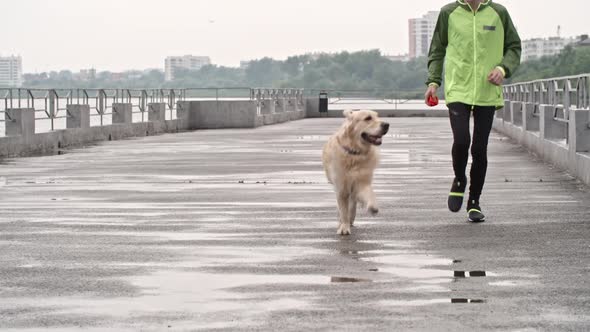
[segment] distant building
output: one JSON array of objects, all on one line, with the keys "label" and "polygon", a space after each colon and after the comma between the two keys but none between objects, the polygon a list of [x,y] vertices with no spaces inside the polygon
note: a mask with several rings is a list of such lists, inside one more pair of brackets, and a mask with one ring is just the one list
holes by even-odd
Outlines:
[{"label": "distant building", "polygon": [[23,82],[22,59],[20,56],[9,56],[7,57],[0,57],[0,87],[21,87]]},{"label": "distant building", "polygon": [[78,75],[77,75],[79,80],[84,81],[88,81],[95,80],[96,78],[96,69],[92,68],[90,69],[81,69]]},{"label": "distant building", "polygon": [[563,49],[568,45],[579,42],[582,36],[578,37],[571,37],[567,38],[561,37],[537,38],[530,39],[522,41],[522,52],[521,61],[524,62],[540,58],[544,56],[552,56],[560,54]]},{"label": "distant building", "polygon": [[397,61],[406,62],[410,60],[410,58],[409,54],[403,54],[401,55],[384,55],[384,57],[391,61]]},{"label": "distant building", "polygon": [[413,59],[414,58],[428,55],[430,45],[436,25],[439,13],[438,11],[430,11],[420,18],[409,19],[409,58]]},{"label": "distant building", "polygon": [[165,59],[165,80],[170,81],[174,79],[174,74],[175,70],[180,69],[194,70],[198,70],[206,65],[210,65],[212,60],[207,56],[199,56],[186,55],[182,56],[170,56]]}]

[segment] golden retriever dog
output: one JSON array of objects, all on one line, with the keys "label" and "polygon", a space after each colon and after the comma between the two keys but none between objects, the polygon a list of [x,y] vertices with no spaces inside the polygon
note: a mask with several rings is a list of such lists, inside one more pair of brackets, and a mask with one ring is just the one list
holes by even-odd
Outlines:
[{"label": "golden retriever dog", "polygon": [[376,111],[362,110],[356,111],[344,110],[345,121],[337,132],[332,135],[324,147],[322,157],[324,169],[328,180],[334,187],[336,193],[339,212],[339,226],[336,234],[343,235],[349,235],[356,216],[357,201],[366,207],[368,212],[374,215],[378,213],[376,198],[372,186],[372,180],[374,171],[379,161],[379,153],[377,146],[382,145],[382,137],[389,131],[389,124],[380,120]]}]

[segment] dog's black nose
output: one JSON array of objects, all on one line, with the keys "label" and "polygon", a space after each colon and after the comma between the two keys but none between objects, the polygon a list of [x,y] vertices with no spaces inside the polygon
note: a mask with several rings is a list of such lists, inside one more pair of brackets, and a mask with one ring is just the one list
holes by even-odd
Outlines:
[{"label": "dog's black nose", "polygon": [[389,128],[389,123],[383,122],[382,121],[381,126],[384,131],[387,131]]}]

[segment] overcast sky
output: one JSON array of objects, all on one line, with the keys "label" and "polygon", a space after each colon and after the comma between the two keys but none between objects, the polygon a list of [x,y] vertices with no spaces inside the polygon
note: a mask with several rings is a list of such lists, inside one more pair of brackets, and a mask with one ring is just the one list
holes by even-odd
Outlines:
[{"label": "overcast sky", "polygon": [[[210,56],[214,64],[237,66],[240,60],[256,59],[266,56],[283,59],[290,55],[321,51],[330,52],[346,50],[380,49],[387,54],[408,53],[408,19],[421,16],[429,10],[437,10],[451,0],[375,0],[355,1],[333,0],[131,0],[2,0],[0,26],[0,55],[19,54],[23,57],[23,70],[27,72],[68,69],[75,70],[93,67],[100,71],[104,70],[119,71],[129,69],[163,68],[165,56],[189,54]],[[505,0],[497,2],[504,4],[509,10],[523,39],[556,35],[557,26],[561,24],[563,36],[572,36],[590,32],[588,17],[590,3],[582,0]]]}]

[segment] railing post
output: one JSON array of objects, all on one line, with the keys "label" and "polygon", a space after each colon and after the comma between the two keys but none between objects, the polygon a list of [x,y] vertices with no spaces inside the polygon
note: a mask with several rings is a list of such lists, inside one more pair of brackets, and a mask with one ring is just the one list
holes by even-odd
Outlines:
[{"label": "railing post", "polygon": [[103,119],[106,103],[106,95],[105,91],[101,89],[98,93],[98,111],[100,115],[100,125],[103,126]]},{"label": "railing post", "polygon": [[51,131],[54,131],[54,120],[55,116],[56,98],[57,94],[55,90],[50,90],[49,93],[49,114],[51,125]]}]

